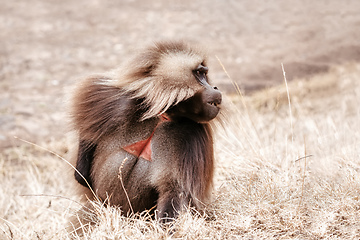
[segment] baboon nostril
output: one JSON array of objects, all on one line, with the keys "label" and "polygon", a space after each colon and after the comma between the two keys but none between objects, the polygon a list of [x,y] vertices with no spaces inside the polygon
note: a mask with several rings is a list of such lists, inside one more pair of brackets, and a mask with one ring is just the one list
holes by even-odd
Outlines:
[{"label": "baboon nostril", "polygon": [[212,88],[216,89],[214,90],[218,90],[218,88],[216,86]]}]

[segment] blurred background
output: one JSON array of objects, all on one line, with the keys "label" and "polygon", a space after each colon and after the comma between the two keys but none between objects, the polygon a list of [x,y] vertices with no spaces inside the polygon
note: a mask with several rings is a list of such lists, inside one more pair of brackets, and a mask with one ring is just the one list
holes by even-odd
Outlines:
[{"label": "blurred background", "polygon": [[221,65],[225,67],[231,78],[238,83],[245,94],[249,95],[257,90],[283,83],[281,64],[283,62],[288,81],[298,78],[306,78],[314,74],[328,71],[332,67],[343,63],[360,61],[360,1],[356,0],[341,1],[335,0],[300,0],[294,1],[276,0],[272,1],[218,0],[196,1],[184,0],[180,1],[114,0],[80,0],[76,1],[60,0],[16,0],[10,1],[0,0],[0,149],[19,144],[15,136],[37,143],[45,142],[63,138],[66,131],[66,94],[71,86],[84,76],[94,73],[107,71],[116,67],[134,54],[139,49],[157,40],[170,39],[183,39],[202,44],[209,50],[210,74],[214,83],[224,92],[230,94],[236,92]]}]

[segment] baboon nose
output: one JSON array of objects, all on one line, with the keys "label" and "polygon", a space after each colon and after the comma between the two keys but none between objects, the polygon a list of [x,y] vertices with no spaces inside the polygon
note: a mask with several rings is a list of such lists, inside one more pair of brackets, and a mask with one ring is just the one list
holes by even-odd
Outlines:
[{"label": "baboon nose", "polygon": [[212,102],[216,104],[217,105],[221,104],[222,100],[222,95],[220,91],[215,87],[214,86],[214,90],[212,96]]}]

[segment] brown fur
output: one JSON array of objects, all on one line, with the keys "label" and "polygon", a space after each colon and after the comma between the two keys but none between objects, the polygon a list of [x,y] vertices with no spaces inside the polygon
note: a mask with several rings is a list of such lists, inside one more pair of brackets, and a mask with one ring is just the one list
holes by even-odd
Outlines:
[{"label": "brown fur", "polygon": [[[91,187],[99,198],[111,204],[120,206],[124,212],[133,211],[137,212],[156,207],[160,219],[173,218],[185,207],[194,206],[199,209],[210,198],[214,168],[212,132],[208,122],[217,115],[218,109],[217,105],[221,103],[221,93],[208,84],[206,63],[204,54],[182,42],[163,42],[147,49],[123,68],[113,74],[93,76],[88,78],[80,84],[74,94],[71,113],[74,127],[79,137],[79,148],[76,157],[76,168],[81,174],[75,173],[76,180],[84,186]],[[151,144],[152,158],[151,162],[132,155],[122,149],[123,147],[148,138],[154,132]],[[166,114],[172,121],[160,123],[160,114]]]}]

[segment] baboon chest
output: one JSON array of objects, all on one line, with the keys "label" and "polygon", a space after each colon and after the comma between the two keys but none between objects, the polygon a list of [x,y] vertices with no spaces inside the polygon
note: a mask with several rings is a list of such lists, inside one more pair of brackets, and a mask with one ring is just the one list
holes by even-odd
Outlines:
[{"label": "baboon chest", "polygon": [[156,129],[161,123],[166,122],[171,120],[167,117],[168,116],[162,115],[160,116],[160,120],[159,122],[151,134],[148,138],[134,143],[130,145],[123,147],[124,150],[129,153],[137,157],[140,157],[146,160],[151,161],[152,161],[151,157],[152,153],[151,148],[151,143],[154,133]]}]

